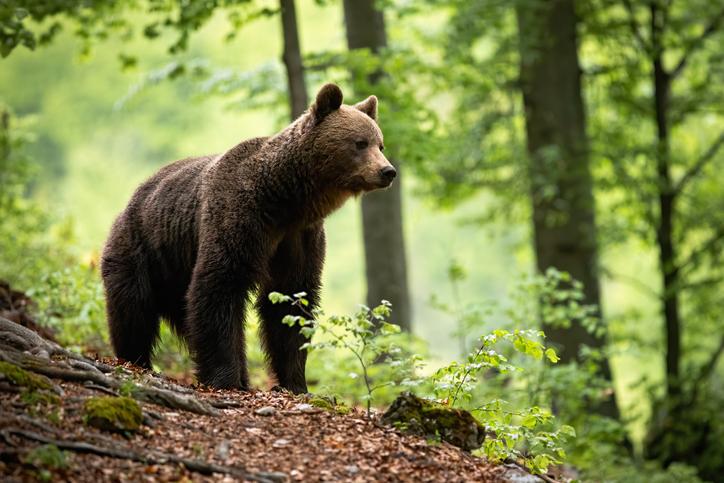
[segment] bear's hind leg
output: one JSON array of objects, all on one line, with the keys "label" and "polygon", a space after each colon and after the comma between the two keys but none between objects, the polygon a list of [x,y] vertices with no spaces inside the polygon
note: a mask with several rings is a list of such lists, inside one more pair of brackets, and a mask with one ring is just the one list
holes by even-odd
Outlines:
[{"label": "bear's hind leg", "polygon": [[145,368],[151,368],[151,358],[159,332],[159,316],[154,307],[152,290],[148,273],[143,265],[131,266],[125,261],[104,257],[102,265],[102,273],[106,296],[106,306],[111,342],[116,356]]}]

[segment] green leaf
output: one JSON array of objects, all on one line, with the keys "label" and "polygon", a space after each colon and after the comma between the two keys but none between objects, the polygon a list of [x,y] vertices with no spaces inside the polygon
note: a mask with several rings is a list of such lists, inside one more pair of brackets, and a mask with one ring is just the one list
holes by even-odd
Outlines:
[{"label": "green leaf", "polygon": [[554,349],[550,348],[549,348],[545,350],[545,355],[548,360],[552,363],[557,363],[560,359],[557,355]]},{"label": "green leaf", "polygon": [[292,327],[296,324],[298,320],[298,316],[288,315],[287,315],[283,317],[282,322],[282,323],[291,327]]},{"label": "green leaf", "polygon": [[291,302],[292,298],[286,295],[282,294],[278,292],[270,292],[268,296],[269,300],[273,303],[275,304],[287,302]]},{"label": "green leaf", "polygon": [[401,331],[400,327],[397,325],[385,322],[383,322],[380,326],[380,333],[383,335],[392,335],[400,333]]}]

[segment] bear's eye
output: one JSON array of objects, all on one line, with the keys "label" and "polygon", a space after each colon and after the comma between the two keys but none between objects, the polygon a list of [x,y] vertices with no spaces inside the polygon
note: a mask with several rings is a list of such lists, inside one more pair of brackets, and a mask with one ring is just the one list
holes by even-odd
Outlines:
[{"label": "bear's eye", "polygon": [[360,140],[362,141],[356,141],[355,145],[358,150],[362,150],[367,148],[368,146],[368,142],[364,140]]},{"label": "bear's eye", "polygon": [[379,149],[381,152],[384,151],[385,148],[383,144],[380,144]]}]

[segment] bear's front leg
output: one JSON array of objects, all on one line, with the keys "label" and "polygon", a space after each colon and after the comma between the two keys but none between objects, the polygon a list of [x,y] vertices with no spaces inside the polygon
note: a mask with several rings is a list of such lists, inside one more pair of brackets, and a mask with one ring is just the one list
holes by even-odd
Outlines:
[{"label": "bear's front leg", "polygon": [[[309,312],[318,306],[325,247],[324,229],[320,225],[289,235],[280,243],[270,261],[269,277],[261,287],[257,307],[261,321],[261,331],[262,341],[268,355],[270,364],[279,386],[295,393],[307,393],[305,373],[307,351],[299,349],[308,340],[301,334],[298,326],[290,327],[282,323],[284,316],[289,314],[300,315],[309,318]],[[291,307],[287,304],[272,304],[267,297],[272,290],[289,295],[302,291],[306,292],[309,305],[304,312],[298,307]]]},{"label": "bear's front leg", "polygon": [[234,263],[224,254],[215,254],[210,249],[207,253],[203,252],[196,264],[187,294],[187,310],[186,329],[191,353],[196,363],[198,380],[202,383],[218,388],[237,388],[248,391],[249,384],[246,366],[244,330],[244,316],[247,293],[252,287],[252,271],[238,263]]}]

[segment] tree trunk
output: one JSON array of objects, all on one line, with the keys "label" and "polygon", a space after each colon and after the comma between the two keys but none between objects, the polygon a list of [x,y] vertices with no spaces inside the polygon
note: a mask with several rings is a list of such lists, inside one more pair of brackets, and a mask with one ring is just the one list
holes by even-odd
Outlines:
[{"label": "tree trunk", "polygon": [[[584,285],[585,303],[600,306],[595,211],[590,170],[577,48],[576,19],[572,0],[536,0],[517,7],[521,61],[520,73],[525,111],[533,219],[534,245],[538,271],[545,272],[550,266],[566,272]],[[544,326],[548,340],[559,348],[562,363],[578,360],[582,344],[599,349],[605,345],[605,337],[595,337],[576,320],[568,328]],[[603,415],[618,417],[615,397],[611,397],[597,408]],[[604,360],[601,369],[603,377],[611,381],[609,364]]]},{"label": "tree trunk", "polygon": [[294,0],[280,0],[281,15],[283,36],[283,54],[282,58],[286,69],[289,95],[290,95],[291,118],[295,119],[301,115],[308,107],[308,97],[304,75],[304,68],[301,53]]},{"label": "tree trunk", "polygon": [[675,195],[672,183],[670,161],[670,144],[668,115],[671,80],[670,74],[664,69],[662,57],[663,57],[662,32],[663,13],[653,2],[650,8],[653,57],[654,108],[657,131],[657,146],[656,155],[658,186],[659,217],[657,229],[657,242],[659,250],[659,263],[662,280],[662,306],[665,323],[667,397],[674,399],[679,393],[679,382],[680,374],[679,363],[681,355],[681,325],[679,313],[679,274],[676,264],[676,254],[673,239],[673,220],[675,209]]},{"label": "tree trunk", "polygon": [[[401,194],[400,160],[393,160],[398,172],[398,178],[388,190],[375,192],[365,195],[362,200],[362,213],[367,285],[367,304],[371,307],[377,306],[383,298],[390,301],[393,309],[392,321],[408,332],[411,327],[411,311],[408,288],[406,258],[403,230]],[[344,13],[348,46],[349,50],[366,48],[376,53],[386,45],[386,34],[383,13],[375,8],[375,0],[344,0]],[[373,85],[384,73],[377,72],[371,75],[369,79]]]}]

